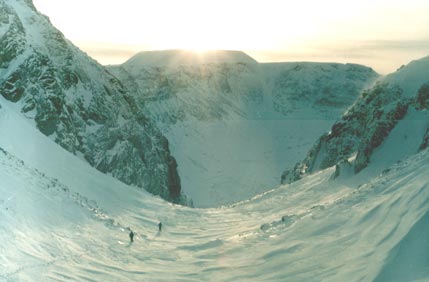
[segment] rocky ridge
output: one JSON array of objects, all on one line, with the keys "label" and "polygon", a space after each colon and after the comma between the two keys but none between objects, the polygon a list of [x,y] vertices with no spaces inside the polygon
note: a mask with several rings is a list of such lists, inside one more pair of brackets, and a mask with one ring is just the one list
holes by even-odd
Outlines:
[{"label": "rocky ridge", "polygon": [[[427,76],[429,57],[420,60],[414,61],[381,80],[371,89],[364,91],[356,103],[343,115],[341,119],[333,125],[331,131],[320,138],[308,153],[304,160],[296,164],[294,168],[285,171],[282,176],[282,183],[290,183],[300,179],[304,176],[336,165],[339,170],[345,163],[353,168],[354,173],[358,173],[365,169],[370,162],[375,151],[385,143],[391,133],[401,121],[406,122],[415,122],[410,126],[421,126],[411,137],[404,133],[404,138],[414,138],[418,140],[418,147],[415,143],[412,148],[405,149],[415,153],[427,147],[428,126],[417,124],[415,120],[427,120],[426,113],[429,103],[429,76]],[[403,148],[396,148],[396,151],[406,150]],[[389,154],[395,154],[392,150]]]},{"label": "rocky ridge", "polygon": [[14,103],[19,111],[35,124],[40,131],[70,152],[84,159],[99,170],[109,174],[128,184],[139,186],[172,202],[184,202],[181,192],[180,180],[175,159],[170,154],[168,141],[161,133],[143,114],[134,98],[118,79],[113,76],[104,68],[77,48],[52,26],[48,18],[38,13],[30,0],[20,0],[14,1],[0,0],[0,93],[7,100]]}]

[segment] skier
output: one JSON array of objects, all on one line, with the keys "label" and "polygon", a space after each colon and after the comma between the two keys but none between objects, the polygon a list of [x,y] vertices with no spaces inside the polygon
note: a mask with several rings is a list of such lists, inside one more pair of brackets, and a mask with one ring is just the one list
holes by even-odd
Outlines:
[{"label": "skier", "polygon": [[159,229],[159,232],[161,232],[162,228],[162,224],[160,221],[158,225]]},{"label": "skier", "polygon": [[134,236],[134,232],[131,230],[129,234],[130,241],[132,244]]}]

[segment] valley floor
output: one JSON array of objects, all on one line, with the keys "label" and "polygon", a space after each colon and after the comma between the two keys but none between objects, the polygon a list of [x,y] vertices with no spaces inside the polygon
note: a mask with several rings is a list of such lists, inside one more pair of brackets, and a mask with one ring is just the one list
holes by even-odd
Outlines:
[{"label": "valley floor", "polygon": [[[323,119],[309,112],[306,117],[292,115],[286,118],[278,119],[241,119],[213,122],[184,122],[165,132],[170,142],[172,153],[177,159],[184,193],[192,199],[196,207],[205,208],[231,204],[240,200],[249,198],[279,185],[280,181],[280,176],[286,167],[293,167],[295,163],[302,159],[311,147],[313,141],[327,131],[334,122],[332,119]],[[244,189],[237,189],[237,187],[247,187]]]}]

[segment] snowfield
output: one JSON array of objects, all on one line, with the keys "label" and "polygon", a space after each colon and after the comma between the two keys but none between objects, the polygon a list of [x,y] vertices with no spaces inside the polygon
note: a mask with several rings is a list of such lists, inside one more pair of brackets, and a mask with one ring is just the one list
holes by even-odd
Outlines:
[{"label": "snowfield", "polygon": [[[429,181],[428,174],[429,154],[427,150],[403,161],[373,179],[364,179],[359,174],[345,180],[331,180],[334,168],[328,169],[289,185],[283,186],[230,206],[214,209],[194,209],[173,205],[134,187],[127,186],[109,176],[99,172],[63,149],[35,129],[32,124],[16,111],[15,105],[0,98],[0,241],[0,281],[379,281],[427,281],[429,277],[429,208]],[[135,242],[130,244],[128,238],[128,226],[136,233]],[[157,224],[161,220],[164,229],[158,233]]]}]

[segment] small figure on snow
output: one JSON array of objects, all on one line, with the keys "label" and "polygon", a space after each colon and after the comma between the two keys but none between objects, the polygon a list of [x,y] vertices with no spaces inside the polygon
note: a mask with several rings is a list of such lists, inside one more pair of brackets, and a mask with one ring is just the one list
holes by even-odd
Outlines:
[{"label": "small figure on snow", "polygon": [[159,232],[161,232],[162,228],[162,224],[160,221],[158,225],[159,229]]},{"label": "small figure on snow", "polygon": [[131,230],[129,234],[130,241],[132,244],[134,236],[134,232]]}]

